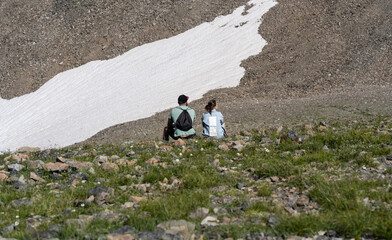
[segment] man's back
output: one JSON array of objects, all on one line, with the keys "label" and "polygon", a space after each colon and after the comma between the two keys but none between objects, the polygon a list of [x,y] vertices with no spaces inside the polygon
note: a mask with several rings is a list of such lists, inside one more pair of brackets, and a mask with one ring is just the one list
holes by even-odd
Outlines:
[{"label": "man's back", "polygon": [[[189,114],[192,120],[192,123],[194,123],[194,119],[196,118],[196,114],[195,111],[187,106],[180,106],[173,109],[172,110],[170,114],[169,118],[171,118],[174,124],[175,124],[178,118],[184,109],[185,110],[189,113]],[[177,128],[175,128],[174,136],[177,137],[182,136],[193,135],[196,133],[193,127],[191,129],[187,131],[183,131]]]}]

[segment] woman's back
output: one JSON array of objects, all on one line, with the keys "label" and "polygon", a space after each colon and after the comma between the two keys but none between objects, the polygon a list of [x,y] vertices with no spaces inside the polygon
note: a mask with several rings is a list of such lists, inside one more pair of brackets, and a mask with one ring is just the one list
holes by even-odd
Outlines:
[{"label": "woman's back", "polygon": [[224,121],[223,114],[215,109],[212,109],[211,112],[212,113],[208,112],[203,113],[202,117],[203,131],[203,136],[206,137],[222,138],[225,136]]}]

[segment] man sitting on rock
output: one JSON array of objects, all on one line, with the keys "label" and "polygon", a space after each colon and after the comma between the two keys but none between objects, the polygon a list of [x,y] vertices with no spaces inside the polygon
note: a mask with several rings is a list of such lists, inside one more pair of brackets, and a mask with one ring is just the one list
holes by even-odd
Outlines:
[{"label": "man sitting on rock", "polygon": [[169,136],[176,140],[180,138],[187,139],[195,136],[197,134],[193,128],[193,123],[196,116],[195,111],[188,107],[188,99],[190,98],[184,95],[180,95],[178,98],[178,102],[179,106],[173,109],[172,110],[169,116],[167,127],[165,127],[163,135],[163,140],[169,141]]}]

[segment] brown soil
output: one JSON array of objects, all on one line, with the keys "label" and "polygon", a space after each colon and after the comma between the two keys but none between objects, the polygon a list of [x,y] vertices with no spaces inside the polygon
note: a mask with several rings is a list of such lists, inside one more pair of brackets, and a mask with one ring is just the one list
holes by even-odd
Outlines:
[{"label": "brown soil", "polygon": [[[259,32],[269,43],[260,54],[243,62],[246,73],[238,87],[211,91],[202,99],[191,103],[200,118],[204,106],[211,97],[216,98],[225,117],[229,134],[248,128],[263,127],[274,125],[293,125],[323,121],[363,119],[371,120],[380,115],[391,115],[392,105],[392,17],[392,0],[332,0],[324,1],[302,0],[280,0],[278,5],[269,11],[264,18]],[[0,93],[3,98],[11,98],[35,90],[58,72],[78,66],[92,60],[111,58],[141,44],[177,34],[221,14],[226,14],[248,1],[208,1],[196,0],[174,1],[116,1],[112,4],[105,1],[80,1],[48,0],[40,8],[37,0],[19,4],[9,0],[0,2],[0,19],[6,18],[0,25],[5,31],[0,34],[0,53],[8,58],[0,60]],[[150,118],[122,124],[107,129],[86,141],[119,143],[127,140],[154,139],[159,138],[168,115],[166,111]],[[200,119],[195,129],[201,134]],[[18,21],[17,29],[13,21]],[[173,98],[173,108],[177,102]]]}]

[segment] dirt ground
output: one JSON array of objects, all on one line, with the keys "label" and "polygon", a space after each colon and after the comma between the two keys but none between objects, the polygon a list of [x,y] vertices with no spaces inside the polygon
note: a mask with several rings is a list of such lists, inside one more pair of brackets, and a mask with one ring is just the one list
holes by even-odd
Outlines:
[{"label": "dirt ground", "polygon": [[[196,131],[201,134],[200,118],[204,106],[210,98],[216,98],[226,121],[229,135],[244,129],[282,125],[294,125],[324,121],[365,119],[370,120],[380,115],[392,115],[392,17],[392,0],[333,0],[325,1],[303,0],[278,0],[279,4],[265,14],[259,32],[269,43],[261,53],[246,60],[241,65],[247,70],[238,87],[211,91],[201,99],[190,103],[197,113]],[[34,91],[57,73],[83,64],[92,60],[112,58],[136,46],[178,34],[222,14],[227,14],[237,7],[245,4],[247,0],[195,0],[173,1],[160,0],[116,1],[93,0],[77,1],[54,0],[36,1],[18,1],[6,0],[0,2],[0,29],[0,55],[5,57],[0,59],[0,96],[8,99]],[[131,140],[159,139],[168,116],[168,110],[149,118],[122,124],[101,131],[85,142],[108,142],[119,143]],[[177,99],[172,99],[174,108]]]},{"label": "dirt ground", "polygon": [[[323,121],[327,123],[351,121],[355,120],[370,121],[380,116],[392,116],[392,86],[358,86],[348,91],[341,89],[329,93],[313,95],[308,97],[280,99],[259,99],[248,96],[244,97],[233,98],[229,100],[218,99],[218,105],[219,109],[224,115],[228,133],[230,135],[236,134],[241,131],[255,129],[266,129],[272,127],[286,126],[288,127],[306,124],[311,124],[316,125]],[[118,144],[127,141],[154,140],[161,139],[162,130],[167,121],[169,110],[164,112],[159,113],[152,117],[118,125],[112,127],[100,132],[83,143],[111,143]],[[201,114],[208,98],[203,99],[192,102],[188,105],[196,110],[197,118],[195,126],[198,135],[201,136],[202,129],[201,122]],[[209,96],[215,96],[211,92]]]}]

